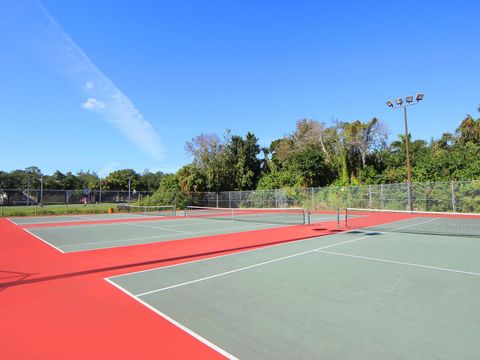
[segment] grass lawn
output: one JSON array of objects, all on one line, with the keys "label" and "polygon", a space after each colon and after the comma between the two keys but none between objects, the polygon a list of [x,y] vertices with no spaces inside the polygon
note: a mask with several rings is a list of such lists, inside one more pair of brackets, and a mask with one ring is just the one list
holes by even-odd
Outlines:
[{"label": "grass lawn", "polygon": [[0,217],[23,216],[52,215],[77,214],[84,214],[107,213],[109,208],[113,208],[116,212],[118,204],[108,203],[104,203],[100,204],[91,204],[84,206],[80,204],[61,204],[45,205],[42,207],[38,205],[28,206],[0,206]]}]

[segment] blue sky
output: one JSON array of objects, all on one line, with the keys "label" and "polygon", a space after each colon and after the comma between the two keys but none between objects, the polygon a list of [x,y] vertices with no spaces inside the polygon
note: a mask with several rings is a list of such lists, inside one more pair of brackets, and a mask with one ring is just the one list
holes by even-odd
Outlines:
[{"label": "blue sky", "polygon": [[252,130],[264,145],[293,131],[297,119],[310,118],[330,124],[332,119],[369,121],[374,116],[386,123],[392,138],[403,131],[402,111],[387,109],[385,100],[424,91],[425,100],[409,112],[409,126],[414,138],[429,139],[454,130],[467,113],[477,116],[480,78],[478,35],[479,1],[438,2],[332,1],[132,1],[0,0],[0,116],[2,135],[0,170],[9,170],[35,165],[48,174],[58,169],[64,171],[93,170],[103,175],[112,170],[124,168],[174,171],[191,160],[184,153],[184,142],[201,133],[223,133],[227,128],[240,135]]}]

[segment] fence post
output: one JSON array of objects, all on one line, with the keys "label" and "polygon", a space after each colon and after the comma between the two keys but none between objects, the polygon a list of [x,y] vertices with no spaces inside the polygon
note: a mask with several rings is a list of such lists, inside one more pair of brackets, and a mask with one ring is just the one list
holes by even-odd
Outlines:
[{"label": "fence post", "polygon": [[456,206],[455,189],[455,181],[452,181],[451,184],[451,189],[452,195],[451,193],[452,202],[452,206],[453,212],[456,212]]},{"label": "fence post", "polygon": [[311,201],[310,208],[313,209],[315,208],[314,203],[314,188],[310,188],[311,194]]},{"label": "fence post", "polygon": [[43,206],[43,175],[41,175],[40,182],[40,204],[42,208]]},{"label": "fence post", "polygon": [[27,180],[26,198],[26,205],[29,206],[29,192],[30,192],[29,188],[30,188],[29,184],[29,180]]},{"label": "fence post", "polygon": [[383,210],[385,208],[384,195],[383,184],[380,185],[381,195],[381,204]]},{"label": "fence post", "polygon": [[372,201],[373,203],[372,194],[371,185],[368,185],[369,199],[369,206],[371,210],[372,208]]},{"label": "fence post", "polygon": [[350,201],[351,199],[350,186],[347,186],[347,202],[348,206],[346,207],[352,207],[351,205],[351,201]]}]

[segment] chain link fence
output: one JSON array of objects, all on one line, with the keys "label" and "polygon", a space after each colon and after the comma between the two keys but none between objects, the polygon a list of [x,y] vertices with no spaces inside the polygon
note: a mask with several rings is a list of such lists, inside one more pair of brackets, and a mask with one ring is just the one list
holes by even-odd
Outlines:
[{"label": "chain link fence", "polygon": [[121,203],[136,202],[140,201],[144,197],[152,194],[149,192],[144,192],[117,190],[99,191],[101,190],[50,190],[28,189],[0,189],[1,206],[42,206],[53,205],[96,204],[109,203],[114,204]]},{"label": "chain link fence", "polygon": [[[332,210],[349,207],[354,208],[400,210],[408,210],[408,191],[407,182],[391,184],[313,188],[282,189],[268,190],[216,192],[193,193],[188,195],[190,205],[214,207],[245,208],[251,207],[262,208],[272,208],[301,207],[313,210]],[[480,212],[480,180],[470,181],[438,182],[412,183],[413,203],[414,210],[421,211],[455,212],[472,213]]]},{"label": "chain link fence", "polygon": [[[194,193],[182,195],[188,205],[231,208],[278,208],[301,207],[313,210],[334,210],[348,207],[352,208],[402,210],[408,210],[408,189],[406,183],[354,186],[335,186],[319,188],[303,188],[245,191],[212,192]],[[147,199],[153,193],[118,190],[101,191],[97,190],[52,190],[0,189],[0,203],[1,207],[16,206],[34,206],[87,204],[118,204],[131,202],[141,204],[143,198]],[[468,213],[480,213],[480,180],[470,181],[438,182],[412,183],[413,200],[414,210],[421,211],[455,212]],[[178,203],[179,208],[183,206],[183,199],[182,204]]]}]

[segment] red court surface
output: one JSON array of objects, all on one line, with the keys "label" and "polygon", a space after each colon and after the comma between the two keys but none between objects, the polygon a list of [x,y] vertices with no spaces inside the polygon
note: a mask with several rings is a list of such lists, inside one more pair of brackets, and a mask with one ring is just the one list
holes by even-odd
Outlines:
[{"label": "red court surface", "polygon": [[1,353],[3,359],[147,359],[155,358],[172,359],[214,359],[222,356],[137,302],[128,297],[105,281],[107,277],[240,251],[339,232],[334,222],[308,226],[294,226],[183,240],[63,254],[40,241],[6,219],[0,219],[0,283]]}]

